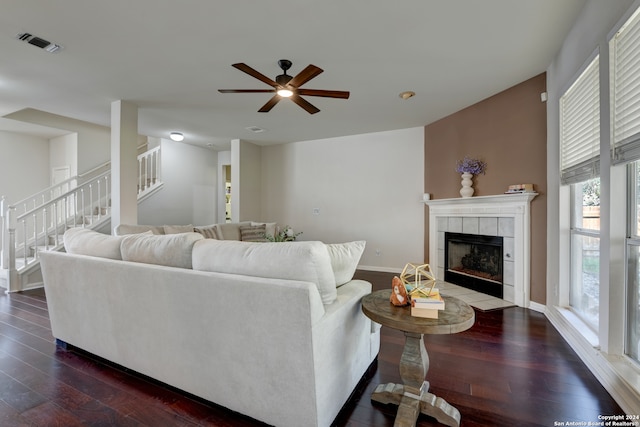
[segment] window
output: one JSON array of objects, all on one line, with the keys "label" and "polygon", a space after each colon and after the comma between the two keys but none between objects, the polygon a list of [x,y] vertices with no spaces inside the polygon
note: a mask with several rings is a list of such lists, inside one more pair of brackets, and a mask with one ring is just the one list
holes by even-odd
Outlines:
[{"label": "window", "polygon": [[571,186],[572,200],[571,210],[573,215],[570,228],[571,242],[570,297],[570,306],[581,318],[595,330],[598,326],[599,320],[599,296],[600,246],[600,178],[598,177]]},{"label": "window", "polygon": [[640,362],[640,187],[640,50],[640,10],[639,8],[617,32],[610,42],[610,58],[611,80],[610,84],[611,104],[612,164],[627,164],[629,193],[627,197],[627,228],[625,249],[626,253],[626,310],[625,333],[625,353],[634,360]]},{"label": "window", "polygon": [[561,115],[560,119],[561,143],[561,184],[571,184],[581,182],[599,175],[600,130],[599,79],[599,58],[597,55],[560,99]]},{"label": "window", "polygon": [[628,235],[626,248],[627,254],[627,311],[626,340],[625,351],[628,356],[639,362],[640,362],[640,216],[640,162],[636,161],[629,166],[629,187],[632,189],[629,195],[628,210]]},{"label": "window", "polygon": [[600,108],[599,85],[599,55],[595,57],[560,99],[561,182],[570,185],[571,203],[569,305],[592,329],[597,329],[599,321],[600,226],[600,180],[599,176],[600,158]]}]

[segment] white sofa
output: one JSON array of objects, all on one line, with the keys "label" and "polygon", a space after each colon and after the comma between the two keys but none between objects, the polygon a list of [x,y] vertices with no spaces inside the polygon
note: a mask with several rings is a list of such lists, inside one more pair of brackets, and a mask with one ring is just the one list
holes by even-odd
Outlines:
[{"label": "white sofa", "polygon": [[281,426],[329,426],[375,359],[379,349],[379,327],[362,314],[360,299],[371,291],[370,282],[351,280],[354,257],[359,259],[364,242],[354,242],[342,245],[326,245],[320,242],[252,243],[205,239],[198,234],[110,236],[87,230],[65,232],[66,252],[44,252],[40,256],[53,335],[63,344],[69,344],[210,401],[272,425]]}]

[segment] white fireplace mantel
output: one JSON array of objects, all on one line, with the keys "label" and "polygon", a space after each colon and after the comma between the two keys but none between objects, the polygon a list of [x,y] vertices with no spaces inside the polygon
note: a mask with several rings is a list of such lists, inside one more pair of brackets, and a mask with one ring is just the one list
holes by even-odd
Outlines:
[{"label": "white fireplace mantel", "polygon": [[530,202],[538,193],[520,193],[473,197],[430,200],[425,201],[429,208],[429,264],[439,280],[444,280],[444,231],[461,233],[502,236],[505,240],[504,259],[505,276],[504,281],[504,299],[519,306],[528,307],[530,300]]}]

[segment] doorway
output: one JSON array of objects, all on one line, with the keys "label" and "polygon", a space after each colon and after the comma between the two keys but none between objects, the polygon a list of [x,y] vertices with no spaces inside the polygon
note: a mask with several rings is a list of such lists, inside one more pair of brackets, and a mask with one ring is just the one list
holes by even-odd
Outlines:
[{"label": "doorway", "polygon": [[229,224],[232,220],[231,211],[231,199],[232,195],[231,178],[231,165],[223,165],[223,189],[225,197],[225,222]]}]

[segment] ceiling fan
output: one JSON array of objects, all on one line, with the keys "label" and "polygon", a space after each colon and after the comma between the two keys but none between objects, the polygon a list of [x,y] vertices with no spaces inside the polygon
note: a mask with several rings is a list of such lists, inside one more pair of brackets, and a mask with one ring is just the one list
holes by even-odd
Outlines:
[{"label": "ceiling fan", "polygon": [[299,87],[318,75],[324,71],[315,65],[309,65],[294,77],[287,74],[287,70],[291,67],[292,62],[286,59],[278,60],[279,67],[283,70],[283,74],[277,76],[275,81],[257,71],[244,63],[237,63],[232,66],[271,86],[273,89],[220,89],[219,92],[224,93],[275,93],[275,95],[264,105],[257,112],[268,112],[283,98],[289,98],[294,102],[311,114],[321,111],[300,96],[313,96],[335,98],[348,99],[350,94],[346,91],[305,89]]}]

